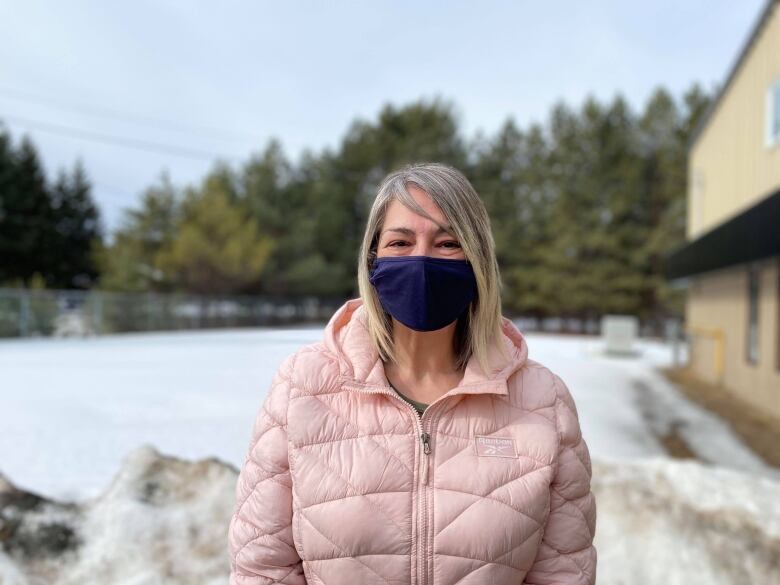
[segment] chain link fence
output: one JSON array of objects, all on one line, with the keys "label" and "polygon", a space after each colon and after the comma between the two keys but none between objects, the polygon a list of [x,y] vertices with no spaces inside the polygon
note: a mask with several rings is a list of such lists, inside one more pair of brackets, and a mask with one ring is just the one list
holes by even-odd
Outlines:
[{"label": "chain link fence", "polygon": [[[85,291],[76,290],[0,288],[0,337],[69,336],[97,335],[110,333],[263,326],[285,326],[308,323],[325,324],[346,299],[339,297],[226,296],[216,297],[171,293],[122,293],[97,290]],[[525,332],[575,333],[590,335],[600,335],[601,320],[572,318],[515,316],[513,320]],[[641,337],[660,337],[670,341],[678,340],[681,336],[679,319],[667,319],[660,323],[641,323],[639,331]]]},{"label": "chain link fence", "polygon": [[45,289],[0,288],[0,337],[71,336],[80,336],[127,332],[285,325],[326,322],[345,300],[341,298],[250,296],[215,297],[170,293],[121,293],[95,290],[89,291]]}]

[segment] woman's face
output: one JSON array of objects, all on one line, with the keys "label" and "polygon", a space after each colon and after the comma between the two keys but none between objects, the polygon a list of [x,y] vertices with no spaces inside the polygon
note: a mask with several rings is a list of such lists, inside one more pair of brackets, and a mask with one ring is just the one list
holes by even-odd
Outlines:
[{"label": "woman's face", "polygon": [[[442,231],[436,223],[415,213],[397,200],[392,200],[388,206],[385,219],[381,229],[377,250],[377,257],[392,256],[425,256],[456,259],[467,259],[457,239],[449,233]],[[448,225],[445,217],[439,208],[431,199],[426,192],[414,185],[408,185],[408,191],[423,209],[443,225]]]}]

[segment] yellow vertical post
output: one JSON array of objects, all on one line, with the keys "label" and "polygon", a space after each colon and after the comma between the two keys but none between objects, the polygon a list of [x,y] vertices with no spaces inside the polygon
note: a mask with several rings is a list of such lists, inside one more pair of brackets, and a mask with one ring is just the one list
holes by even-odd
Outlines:
[{"label": "yellow vertical post", "polygon": [[710,328],[699,326],[691,326],[689,329],[692,335],[697,336],[707,337],[712,339],[715,345],[714,354],[714,365],[718,383],[722,383],[724,378],[725,366],[725,357],[724,353],[725,347],[725,335],[722,329],[716,328]]}]

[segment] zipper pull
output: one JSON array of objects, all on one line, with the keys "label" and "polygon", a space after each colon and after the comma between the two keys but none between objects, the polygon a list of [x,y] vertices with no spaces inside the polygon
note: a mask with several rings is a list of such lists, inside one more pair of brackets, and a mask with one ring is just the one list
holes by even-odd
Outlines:
[{"label": "zipper pull", "polygon": [[[430,435],[426,432],[421,433],[421,437],[424,447],[423,453],[426,455],[430,454],[431,450],[430,445]],[[423,461],[423,483],[427,485],[428,481],[428,476],[429,458],[424,456]]]},{"label": "zipper pull", "polygon": [[424,445],[424,452],[425,454],[429,454],[431,452],[429,440],[430,440],[430,435],[426,432],[421,433],[421,438]]}]

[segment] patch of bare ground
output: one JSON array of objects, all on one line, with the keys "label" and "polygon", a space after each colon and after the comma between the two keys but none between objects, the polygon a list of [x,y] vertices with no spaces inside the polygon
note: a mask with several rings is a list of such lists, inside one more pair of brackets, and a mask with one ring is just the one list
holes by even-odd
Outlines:
[{"label": "patch of bare ground", "polygon": [[694,376],[688,368],[684,367],[664,368],[660,370],[688,399],[722,418],[742,440],[745,444],[768,464],[780,468],[780,419],[758,409],[722,387],[702,381]]},{"label": "patch of bare ground", "polygon": [[689,446],[677,431],[677,423],[671,424],[667,433],[658,437],[667,453],[673,457],[683,459],[698,459],[697,455]]}]

